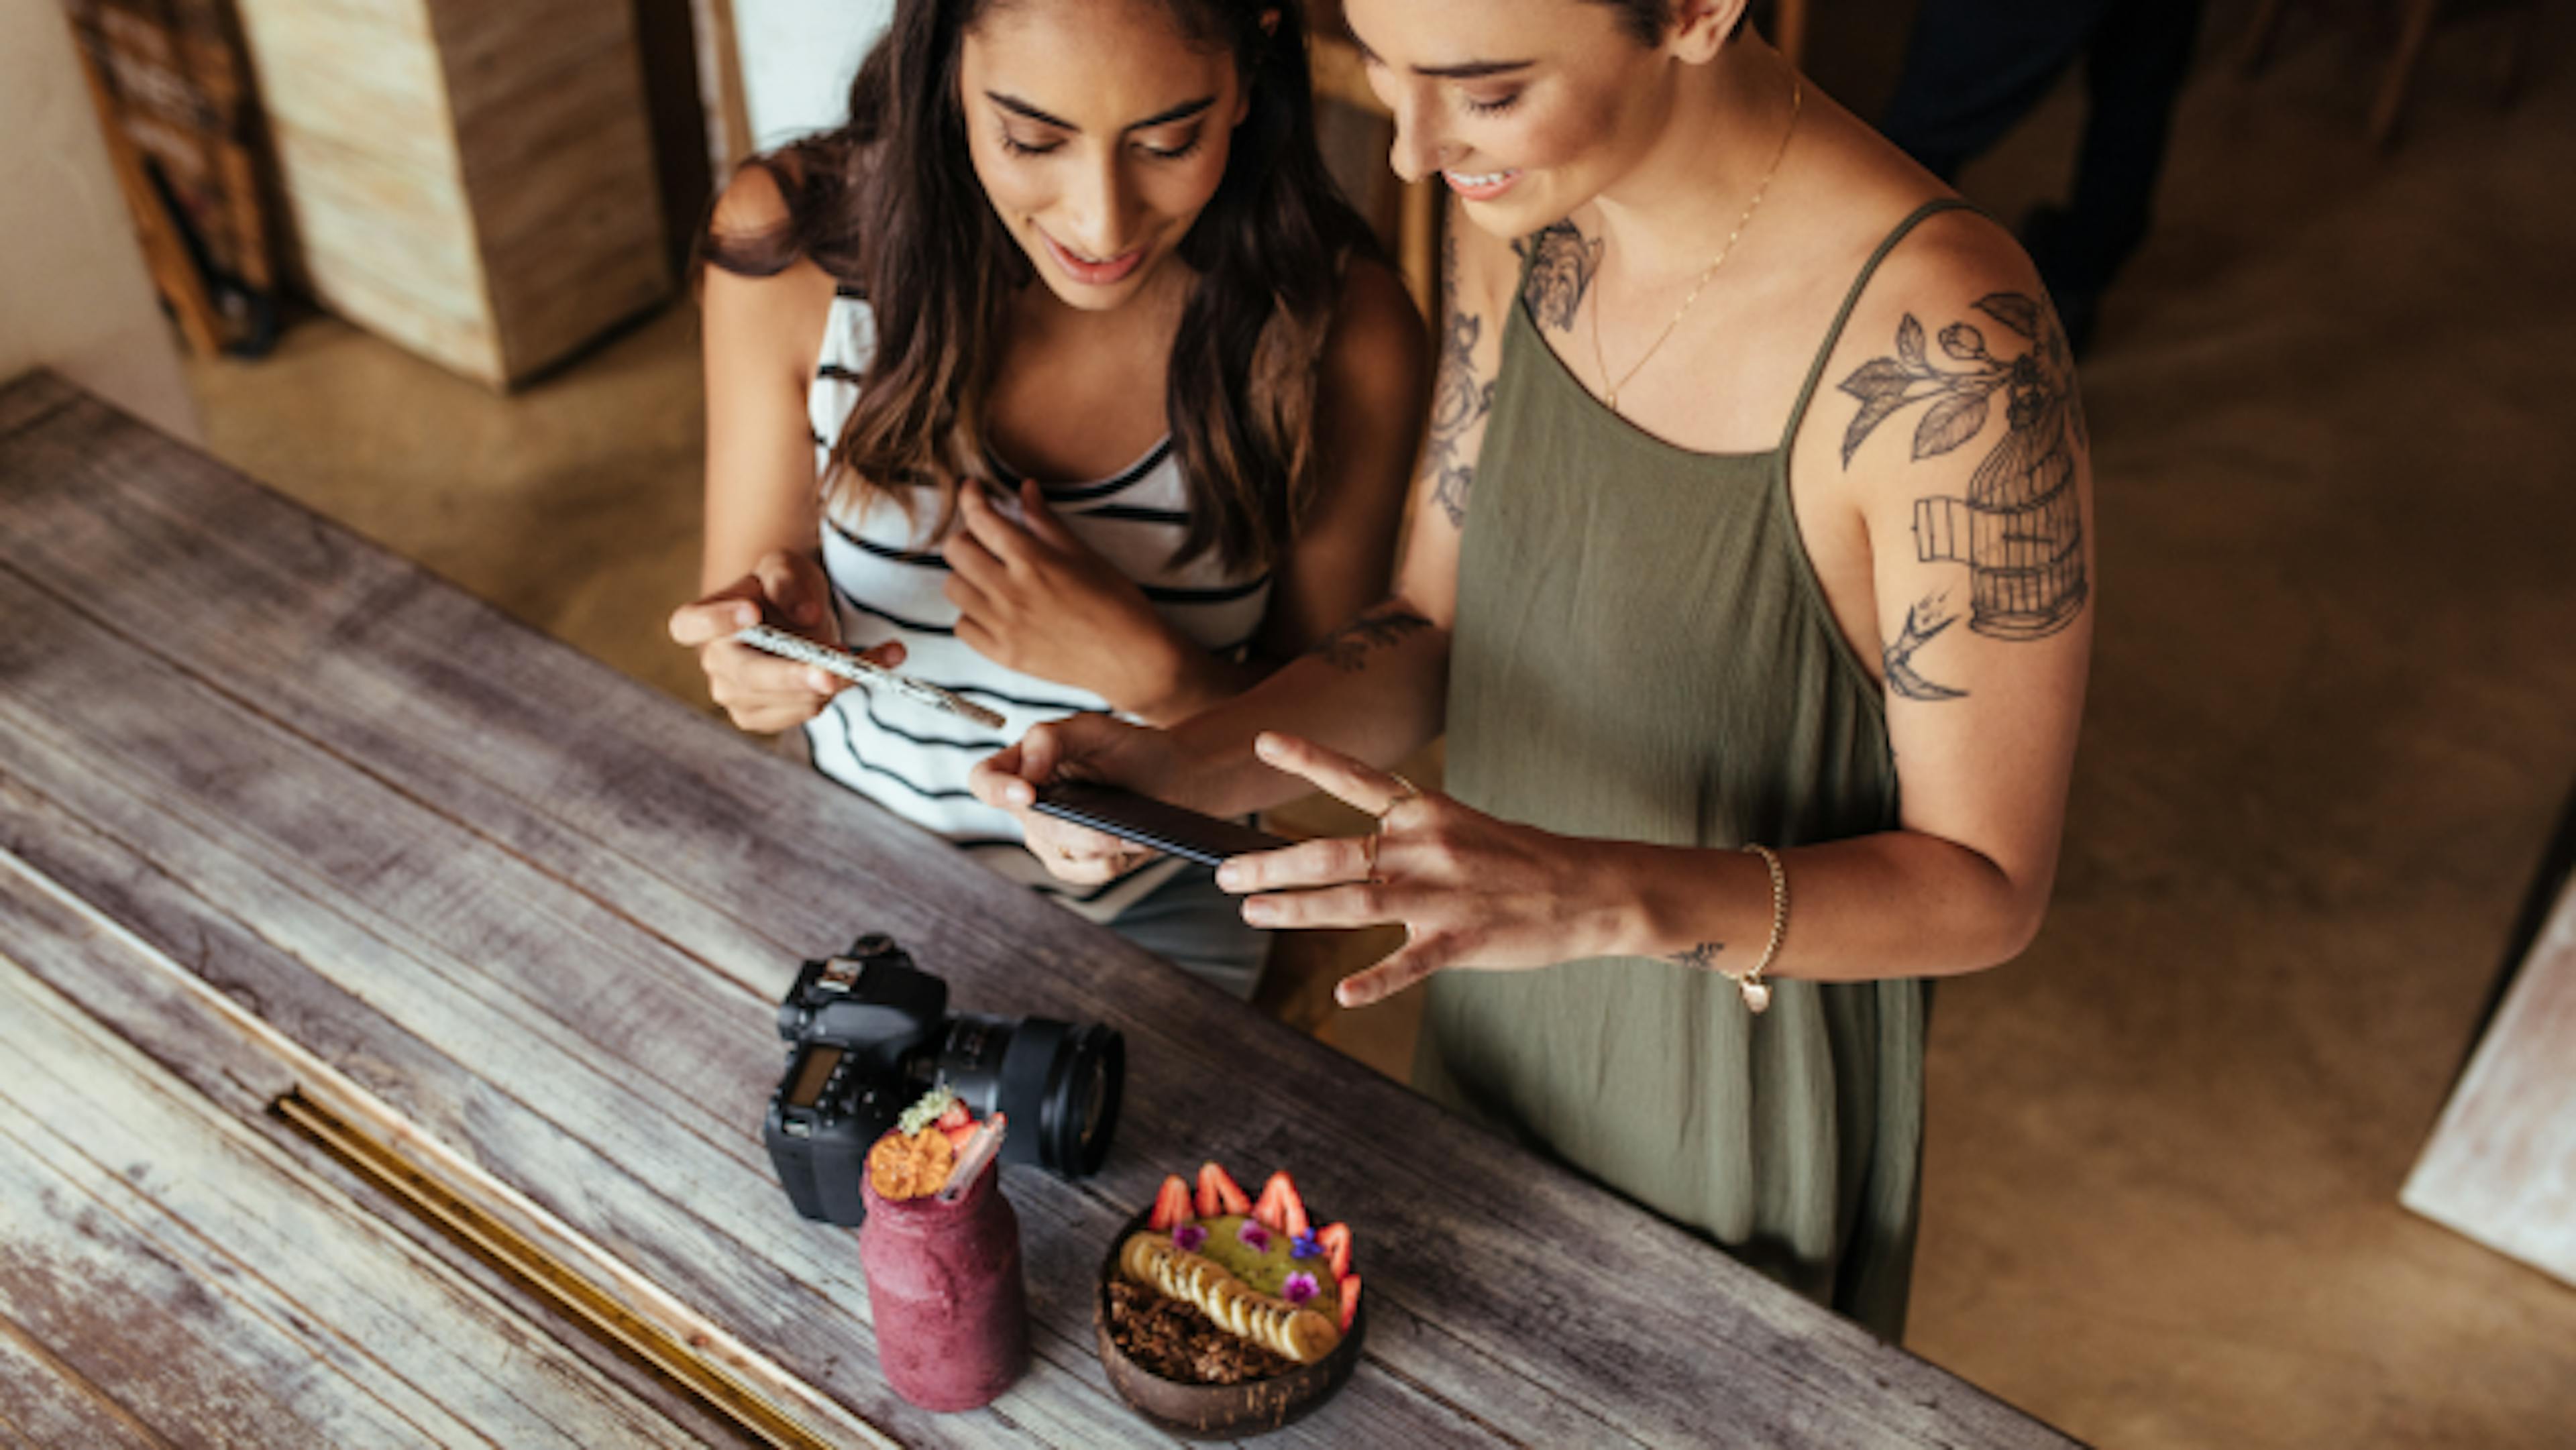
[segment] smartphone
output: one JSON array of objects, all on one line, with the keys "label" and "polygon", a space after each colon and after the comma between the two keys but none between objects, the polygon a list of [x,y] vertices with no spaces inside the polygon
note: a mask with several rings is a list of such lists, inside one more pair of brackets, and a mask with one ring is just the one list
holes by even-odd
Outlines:
[{"label": "smartphone", "polygon": [[820,669],[851,682],[881,688],[928,707],[941,710],[992,729],[1004,729],[1008,722],[1003,715],[947,690],[878,665],[856,653],[815,642],[766,624],[755,624],[732,636],[737,643]]},{"label": "smartphone", "polygon": [[1085,781],[1058,781],[1039,788],[1034,805],[1036,811],[1205,865],[1215,866],[1235,856],[1284,848],[1293,842],[1241,823],[1214,817],[1115,787]]}]

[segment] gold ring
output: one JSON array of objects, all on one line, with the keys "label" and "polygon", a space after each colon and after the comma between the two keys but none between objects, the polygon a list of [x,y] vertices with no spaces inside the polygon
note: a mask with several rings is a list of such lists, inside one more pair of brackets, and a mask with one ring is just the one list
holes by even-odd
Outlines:
[{"label": "gold ring", "polygon": [[1420,797],[1422,793],[1409,779],[1397,772],[1387,772],[1398,786],[1398,792],[1375,814],[1382,828],[1385,821],[1392,811],[1406,802]]}]

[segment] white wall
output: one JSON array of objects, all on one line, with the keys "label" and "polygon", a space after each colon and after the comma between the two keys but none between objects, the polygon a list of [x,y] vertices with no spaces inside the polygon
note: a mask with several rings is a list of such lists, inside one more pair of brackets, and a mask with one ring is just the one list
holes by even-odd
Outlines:
[{"label": "white wall", "polygon": [[162,315],[85,86],[61,0],[0,0],[0,161],[0,382],[44,365],[172,435],[193,442],[201,439],[194,405],[181,372],[173,329]]},{"label": "white wall", "polygon": [[862,57],[889,21],[895,0],[733,0],[735,35],[753,144],[761,150],[844,122],[848,88]]}]

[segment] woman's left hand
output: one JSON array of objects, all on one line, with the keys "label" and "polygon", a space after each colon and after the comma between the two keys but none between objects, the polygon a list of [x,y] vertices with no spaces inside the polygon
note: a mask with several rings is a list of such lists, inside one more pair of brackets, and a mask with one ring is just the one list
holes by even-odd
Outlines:
[{"label": "woman's left hand", "polygon": [[1091,691],[1119,709],[1151,718],[1175,690],[1189,647],[1167,626],[1135,583],[1066,528],[1050,509],[1034,479],[1020,493],[1024,523],[1009,519],[971,483],[959,495],[961,525],[941,549],[952,571],[945,594],[961,610],[956,636],[973,649],[1009,669]]},{"label": "woman's left hand", "polygon": [[1444,969],[1521,970],[1606,953],[1615,939],[1622,912],[1615,875],[1600,868],[1585,842],[1501,820],[1297,737],[1268,732],[1255,741],[1259,758],[1380,819],[1378,831],[1369,836],[1321,839],[1230,860],[1217,873],[1221,888],[1248,896],[1244,916],[1253,925],[1282,928],[1351,928],[1400,922],[1407,932],[1406,946],[1338,984],[1335,998],[1345,1007],[1364,1006],[1391,996]]}]

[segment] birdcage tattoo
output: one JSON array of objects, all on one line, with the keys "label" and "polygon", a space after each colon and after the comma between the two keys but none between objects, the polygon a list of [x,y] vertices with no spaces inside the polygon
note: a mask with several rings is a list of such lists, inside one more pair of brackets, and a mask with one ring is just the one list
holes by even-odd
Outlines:
[{"label": "birdcage tattoo", "polygon": [[1991,637],[2032,640],[2062,628],[2081,611],[2088,594],[2074,444],[2085,430],[2061,328],[2037,299],[1999,291],[1977,300],[1976,310],[2030,345],[2015,357],[1994,354],[1981,327],[1962,320],[1943,327],[1936,338],[1942,361],[1934,361],[1927,331],[1910,312],[1899,323],[1895,353],[1862,363],[1837,386],[1862,405],[1844,433],[1845,466],[1879,425],[1900,411],[1927,404],[1914,433],[1911,456],[1917,461],[1953,452],[1986,431],[1996,394],[2005,400],[2006,432],[1971,476],[1965,495],[1917,499],[1912,525],[1919,561],[1964,563],[1971,573],[1970,629]]},{"label": "birdcage tattoo", "polygon": [[[1960,562],[1970,569],[1971,629],[1989,636],[2024,640],[2044,636],[2067,624],[2087,598],[2080,503],[2073,459],[2063,442],[2063,416],[2051,416],[2030,427],[2015,427],[1973,474],[1966,497],[1929,497],[1916,502],[1913,530],[1921,562]],[[2044,411],[2062,415],[2062,406]]]}]

